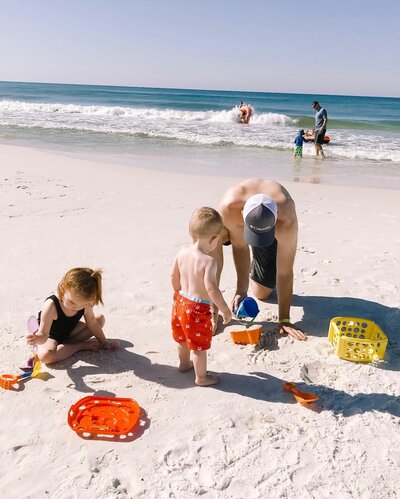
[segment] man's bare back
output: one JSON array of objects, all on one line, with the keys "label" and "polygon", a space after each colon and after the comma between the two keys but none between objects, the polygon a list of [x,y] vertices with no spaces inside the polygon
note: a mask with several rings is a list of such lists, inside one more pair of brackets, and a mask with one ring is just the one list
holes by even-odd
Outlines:
[{"label": "man's bare back", "polygon": [[244,124],[248,124],[250,120],[252,113],[252,109],[249,105],[245,104],[242,104],[240,107],[240,123]]},{"label": "man's bare back", "polygon": [[[276,202],[277,210],[277,217],[275,227],[276,249],[276,274],[279,311],[279,319],[288,326],[281,325],[281,330],[298,339],[306,339],[305,335],[299,330],[290,325],[290,309],[293,290],[293,267],[297,244],[298,225],[295,204],[289,193],[282,185],[275,181],[257,178],[251,178],[231,187],[223,196],[220,205],[220,213],[223,219],[224,229],[221,239],[221,244],[232,244],[233,257],[237,274],[237,287],[232,306],[237,307],[239,302],[247,295],[250,282],[249,278],[251,265],[251,258],[250,249],[244,237],[244,228],[243,209],[247,200],[257,194],[265,194]],[[268,286],[252,279],[251,284],[254,295],[260,299],[267,299],[276,285]],[[215,255],[218,265],[218,276],[221,272],[223,259],[221,245]]]},{"label": "man's bare back", "polygon": [[289,193],[282,185],[275,181],[258,178],[252,178],[245,180],[239,184],[231,187],[223,196],[220,203],[220,213],[223,218],[225,227],[236,225],[242,227],[244,226],[242,212],[244,205],[248,198],[255,194],[262,193],[271,196],[277,204],[278,208],[277,232],[279,229],[279,222],[297,222],[297,219],[294,202]]}]

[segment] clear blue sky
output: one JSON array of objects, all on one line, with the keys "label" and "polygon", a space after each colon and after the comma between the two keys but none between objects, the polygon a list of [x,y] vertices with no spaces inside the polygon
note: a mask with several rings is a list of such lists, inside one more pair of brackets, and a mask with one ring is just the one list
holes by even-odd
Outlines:
[{"label": "clear blue sky", "polygon": [[291,0],[63,0],[0,0],[0,80],[215,89],[330,94],[400,96],[400,0],[330,0],[323,2],[303,2]]}]

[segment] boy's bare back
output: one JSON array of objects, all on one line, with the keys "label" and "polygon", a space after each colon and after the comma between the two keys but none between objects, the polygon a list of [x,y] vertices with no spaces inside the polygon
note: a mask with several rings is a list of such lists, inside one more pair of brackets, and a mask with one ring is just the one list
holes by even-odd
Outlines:
[{"label": "boy's bare back", "polygon": [[214,282],[217,286],[216,275],[217,267],[216,262],[213,257],[204,253],[196,247],[191,246],[188,248],[182,249],[177,256],[177,263],[180,275],[182,291],[191,296],[205,300],[211,300],[207,290]]}]

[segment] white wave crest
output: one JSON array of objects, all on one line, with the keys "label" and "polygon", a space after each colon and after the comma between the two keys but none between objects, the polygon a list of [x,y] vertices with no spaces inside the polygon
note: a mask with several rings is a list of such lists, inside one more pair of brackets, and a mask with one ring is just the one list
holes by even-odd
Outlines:
[{"label": "white wave crest", "polygon": [[270,113],[265,113],[259,114],[255,113],[252,117],[252,124],[260,124],[267,125],[265,124],[281,125],[285,126],[286,125],[293,125],[298,121],[284,114]]},{"label": "white wave crest", "polygon": [[[4,100],[0,104],[0,129],[22,129],[31,130],[37,136],[44,130],[54,130],[63,135],[74,132],[89,133],[100,133],[111,136],[119,134],[135,137],[181,141],[202,145],[229,145],[289,150],[293,149],[293,141],[297,131],[296,120],[284,114],[274,113],[258,113],[255,109],[252,116],[250,126],[238,124],[239,109],[235,107],[229,110],[213,111],[192,111],[177,109],[164,109],[147,107],[135,108],[120,106],[88,105],[53,103],[38,103]],[[328,130],[332,141],[327,147],[327,154],[335,157],[354,158],[400,162],[400,139],[398,135],[388,134],[373,134],[367,131],[342,130]],[[306,144],[305,153],[313,154],[312,144]]]},{"label": "white wave crest", "polygon": [[[191,111],[175,109],[140,108],[120,107],[96,105],[85,105],[54,103],[34,103],[8,100],[4,100],[0,102],[0,111],[3,113],[24,114],[22,113],[30,114],[34,113],[67,115],[96,116],[130,117],[142,120],[157,120],[172,121],[177,120],[181,122],[202,121],[207,121],[215,123],[233,123],[238,121],[239,111],[237,106],[229,110],[215,111]],[[257,114],[255,111],[252,117],[252,123],[257,124],[264,124],[285,125],[294,123],[293,119],[286,115],[273,113],[267,113]]]}]

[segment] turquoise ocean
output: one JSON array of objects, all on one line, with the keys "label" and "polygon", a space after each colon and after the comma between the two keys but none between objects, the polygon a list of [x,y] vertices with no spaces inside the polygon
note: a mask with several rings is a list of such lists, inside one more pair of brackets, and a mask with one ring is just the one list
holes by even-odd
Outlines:
[{"label": "turquoise ocean", "polygon": [[[245,176],[254,175],[282,179],[305,180],[319,177],[314,181],[400,188],[400,98],[393,98],[200,90],[34,83],[0,82],[0,143],[38,147],[109,159],[129,164],[132,157],[152,155],[154,168],[154,157],[168,157],[168,168],[184,172],[186,161],[196,160],[195,173]],[[323,165],[313,158],[314,150],[312,144],[305,145],[303,160],[294,162],[292,156],[293,141],[299,128],[311,129],[314,125],[314,112],[311,107],[312,100],[318,100],[327,110],[329,119],[328,134],[332,142],[324,146],[327,158]],[[238,105],[241,100],[253,106],[254,113],[249,126],[237,124]]]}]

